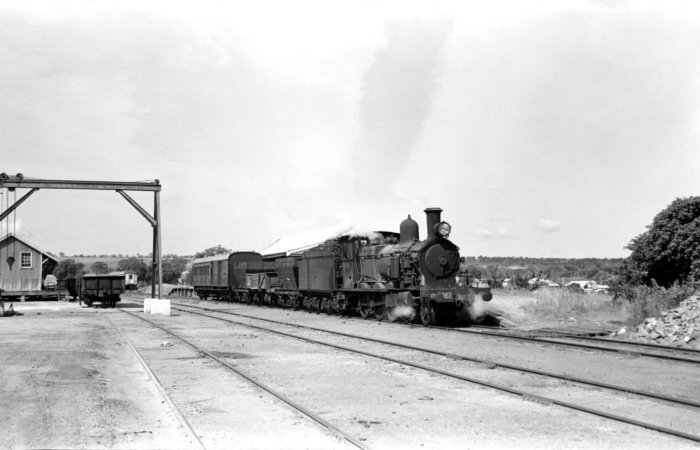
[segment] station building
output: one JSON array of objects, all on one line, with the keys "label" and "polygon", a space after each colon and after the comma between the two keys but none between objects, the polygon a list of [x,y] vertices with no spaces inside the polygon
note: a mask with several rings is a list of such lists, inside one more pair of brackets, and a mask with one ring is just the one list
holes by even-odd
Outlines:
[{"label": "station building", "polygon": [[51,274],[58,263],[55,257],[22,239],[11,234],[9,234],[0,239],[0,289],[3,297],[17,297],[21,298],[43,296],[45,292],[43,288],[43,281],[47,275]]}]

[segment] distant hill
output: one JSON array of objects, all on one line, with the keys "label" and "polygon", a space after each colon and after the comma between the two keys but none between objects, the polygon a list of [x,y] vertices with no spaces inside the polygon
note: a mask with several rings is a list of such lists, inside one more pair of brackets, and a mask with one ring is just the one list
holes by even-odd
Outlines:
[{"label": "distant hill", "polygon": [[57,258],[59,262],[68,259],[73,259],[74,261],[83,263],[87,270],[93,263],[100,261],[107,264],[110,270],[117,270],[119,261],[133,257],[141,259],[146,265],[150,265],[153,262],[149,256],[124,256],[120,257],[106,256],[66,256]]},{"label": "distant hill", "polygon": [[557,281],[569,278],[595,280],[603,284],[608,284],[610,280],[618,270],[624,260],[623,258],[539,258],[517,257],[487,257],[483,256],[473,257],[467,256],[464,261],[468,271],[480,278],[485,278],[497,280],[513,277],[519,275],[529,277],[535,277],[546,278]]}]

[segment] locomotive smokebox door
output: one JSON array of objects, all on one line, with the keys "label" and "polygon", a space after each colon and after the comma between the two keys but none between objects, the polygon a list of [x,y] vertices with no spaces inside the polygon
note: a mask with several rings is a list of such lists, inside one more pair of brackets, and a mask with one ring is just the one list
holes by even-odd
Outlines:
[{"label": "locomotive smokebox door", "polygon": [[459,254],[456,247],[448,241],[436,241],[421,253],[421,266],[424,271],[424,275],[435,280],[443,279],[455,275],[459,267]]}]

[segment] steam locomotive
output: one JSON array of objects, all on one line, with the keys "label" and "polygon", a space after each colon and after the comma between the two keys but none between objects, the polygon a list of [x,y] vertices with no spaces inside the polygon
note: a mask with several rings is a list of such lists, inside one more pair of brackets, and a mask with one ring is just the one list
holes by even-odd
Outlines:
[{"label": "steam locomotive", "polygon": [[358,314],[364,318],[393,321],[414,321],[433,326],[438,320],[459,313],[472,304],[477,296],[486,301],[492,298],[489,288],[473,286],[463,282],[464,276],[459,277],[460,261],[459,248],[449,240],[451,226],[440,219],[442,209],[429,207],[426,211],[428,238],[420,242],[418,225],[410,216],[401,223],[399,233],[382,231],[339,235],[311,249],[281,257],[265,257],[255,252],[238,252],[194,260],[192,268],[195,293],[202,299],[212,296],[221,299],[348,315]]}]

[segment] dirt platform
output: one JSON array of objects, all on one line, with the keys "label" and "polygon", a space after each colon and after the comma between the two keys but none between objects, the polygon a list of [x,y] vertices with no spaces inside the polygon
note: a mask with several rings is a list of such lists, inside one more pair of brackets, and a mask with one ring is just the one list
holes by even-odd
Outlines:
[{"label": "dirt platform", "polygon": [[[15,304],[15,309],[24,315],[0,319],[1,376],[0,449],[9,448],[237,448],[322,449],[351,447],[302,415],[170,335],[140,320],[142,310],[135,301],[120,304],[134,316],[115,309],[81,307],[74,303],[46,302]],[[356,355],[176,311],[170,316],[148,316],[298,402],[375,449],[482,448],[637,448],[649,442],[661,448],[697,448],[691,443],[638,428],[501,393],[393,363]],[[386,339],[483,352],[492,358],[499,350],[494,342],[434,330],[291,311],[233,305],[219,306],[256,311],[267,316],[335,326],[350,332],[381,335]],[[470,365],[446,357],[417,356],[420,363],[499,383],[537,389],[541,395],[553,395],[551,383],[527,381],[525,375],[505,373],[482,364]],[[512,344],[500,349],[503,358],[516,358],[512,353],[539,361],[547,359],[541,347],[529,352]],[[557,351],[555,360],[574,362],[574,355]],[[134,352],[132,344],[154,373],[150,375]],[[157,378],[168,398],[163,396],[156,383]],[[597,393],[585,391],[587,397]]]},{"label": "dirt platform", "polygon": [[124,345],[115,329],[101,318],[95,309],[82,308],[74,303],[29,302],[15,305],[15,310],[23,315],[0,319],[0,334],[2,338],[2,363],[0,394],[3,400],[0,416],[3,431],[0,435],[0,448],[95,448],[99,447],[152,448],[191,446],[191,440],[163,399],[134,354]]}]

